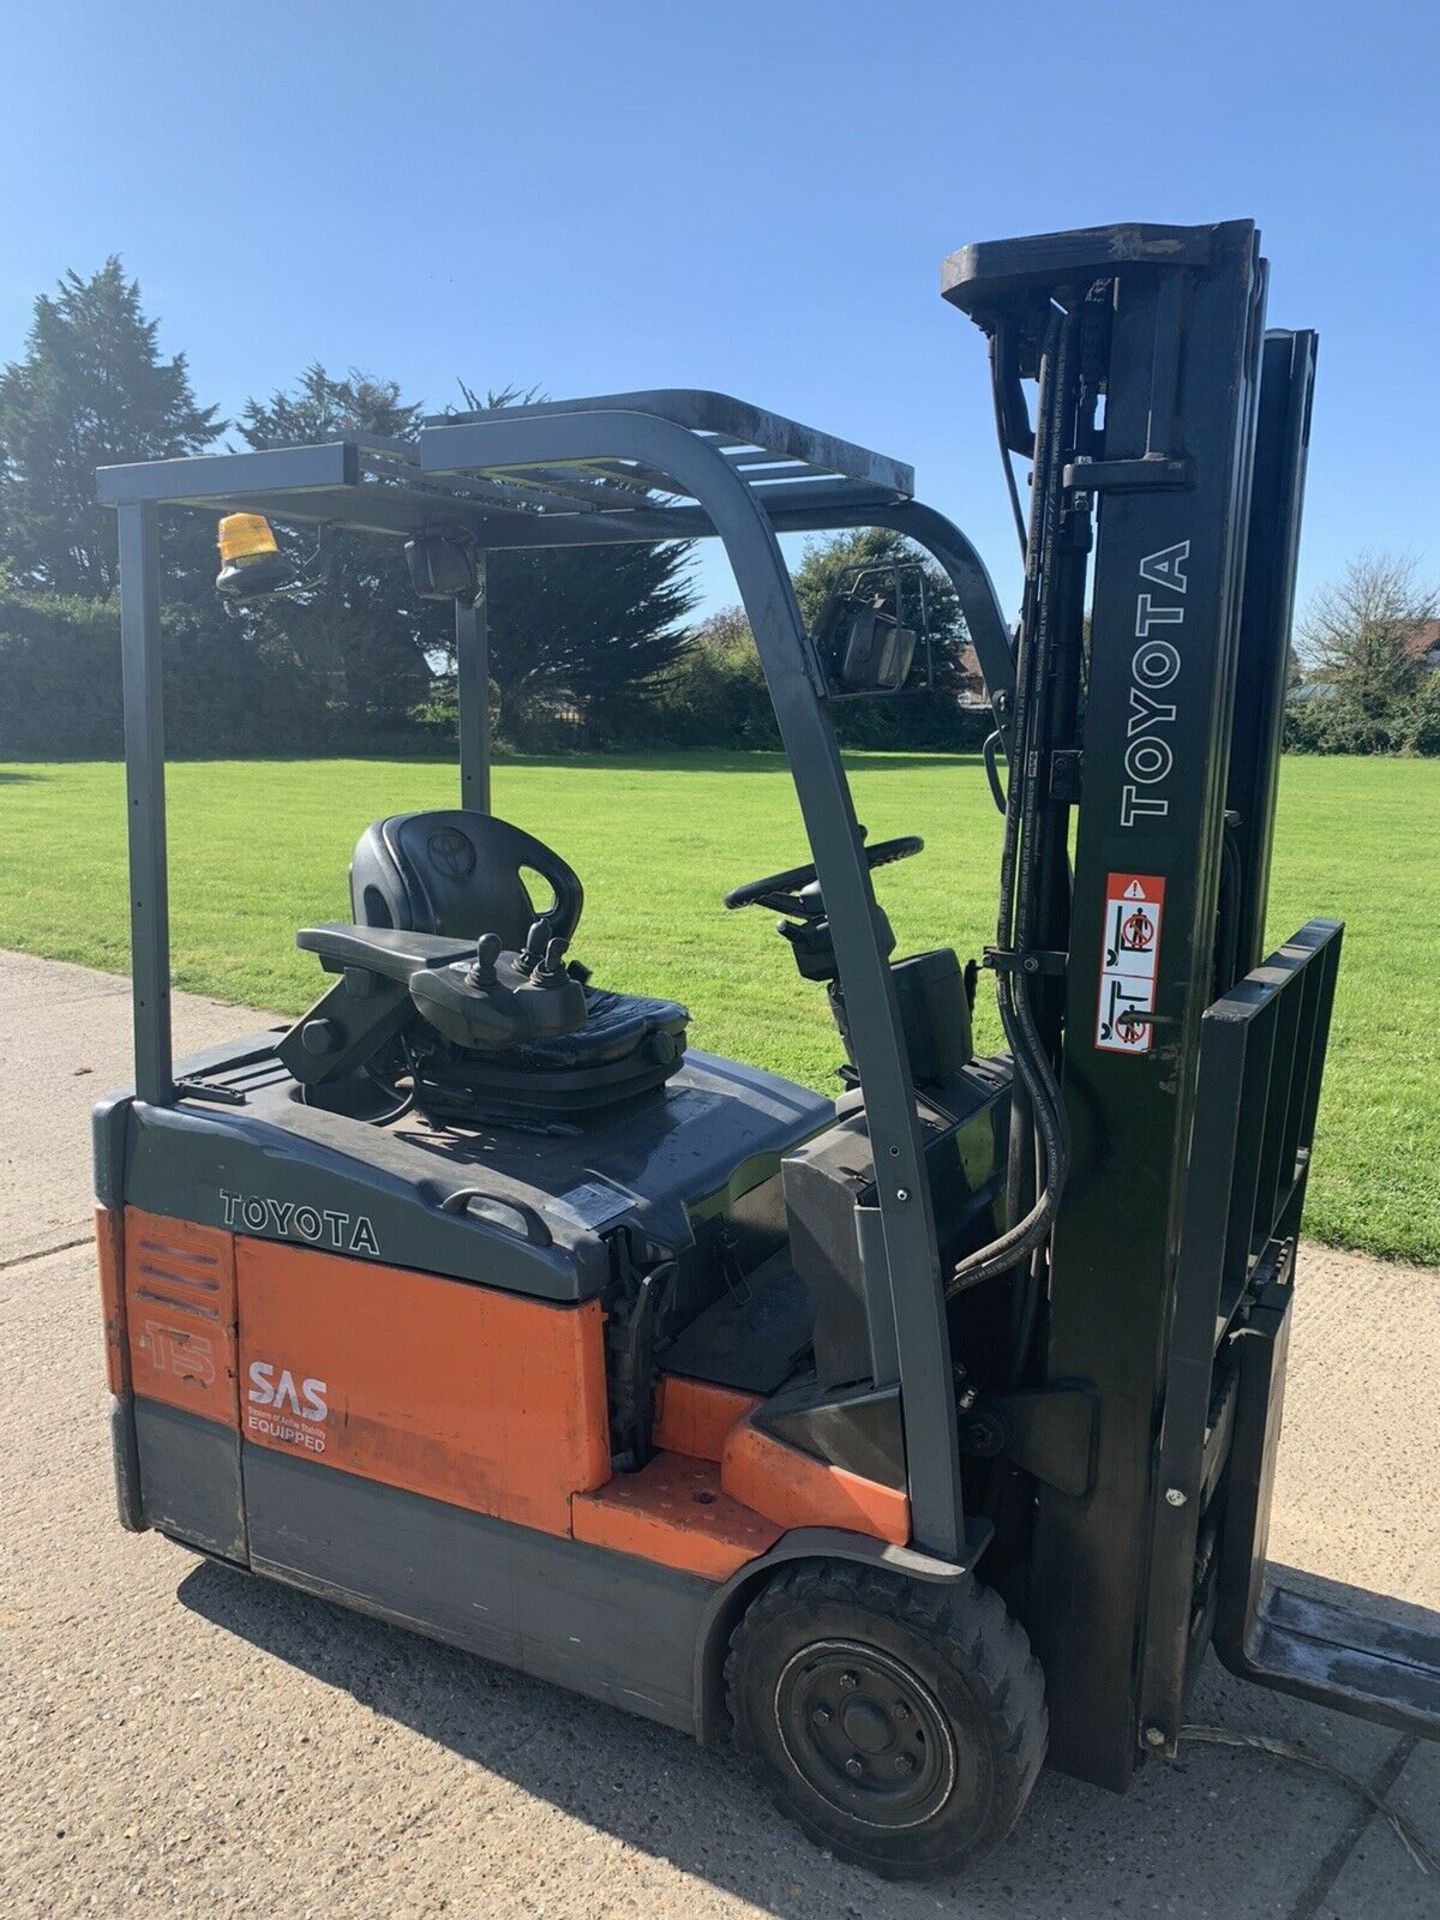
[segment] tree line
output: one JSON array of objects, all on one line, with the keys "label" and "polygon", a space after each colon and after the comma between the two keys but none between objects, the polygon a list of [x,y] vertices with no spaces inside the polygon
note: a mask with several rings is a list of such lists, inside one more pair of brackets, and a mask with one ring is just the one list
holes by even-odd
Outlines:
[{"label": "tree line", "polygon": [[[37,758],[114,756],[122,743],[115,517],[94,498],[99,465],[324,442],[360,432],[413,440],[424,413],[396,381],[309,365],[288,386],[247,399],[232,422],[196,399],[184,353],[166,358],[137,286],[114,257],[88,279],[72,271],[36,302],[23,354],[0,372],[0,755]],[[174,513],[162,517],[163,642],[168,742],[173,753],[199,755],[450,752],[455,740],[455,666],[450,608],[416,597],[398,543],[328,533],[299,590],[229,617],[214,591],[215,527],[208,515]],[[495,553],[489,561],[490,713],[497,742],[516,751],[774,747],[779,741],[752,636],[739,608],[696,622],[690,545],[670,544]],[[1299,619],[1285,736],[1292,751],[1440,754],[1440,630],[1436,595],[1407,556],[1362,555],[1312,600]],[[954,751],[978,748],[990,726],[950,582],[927,561],[930,671],[902,696],[837,706],[840,735],[848,745]],[[802,615],[813,625],[841,570],[907,553],[898,535],[871,528],[811,543],[794,575]],[[488,393],[485,406],[537,397],[508,388]],[[461,381],[466,407],[481,404]]]},{"label": "tree line", "polygon": [[[23,757],[111,756],[122,746],[115,519],[94,497],[97,466],[329,441],[360,432],[413,440],[424,412],[393,380],[309,365],[288,386],[247,399],[232,422],[196,398],[184,353],[166,357],[137,285],[114,257],[88,279],[73,272],[36,300],[23,354],[0,373],[0,753]],[[163,647],[168,745],[191,755],[450,751],[455,733],[455,667],[451,609],[415,595],[398,543],[328,531],[305,570],[306,586],[229,615],[215,594],[215,520],[204,514],[162,515]],[[729,610],[696,625],[690,544],[497,552],[489,561],[490,714],[497,740],[514,750],[772,746],[775,729],[754,646],[742,616]],[[888,703],[884,718],[849,710],[843,728],[856,744],[972,746],[985,729],[956,705],[963,624],[946,580],[932,570],[930,597],[946,664],[931,687]],[[896,536],[871,530],[812,545],[796,577],[803,610],[812,618],[840,566],[895,553]],[[502,406],[535,395],[493,390],[482,403],[462,381],[466,405]],[[306,535],[281,531],[298,548]]]}]

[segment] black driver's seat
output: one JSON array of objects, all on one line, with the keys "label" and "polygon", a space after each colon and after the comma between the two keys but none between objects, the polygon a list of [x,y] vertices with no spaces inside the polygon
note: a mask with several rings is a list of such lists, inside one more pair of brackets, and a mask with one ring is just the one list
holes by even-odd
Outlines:
[{"label": "black driver's seat", "polygon": [[[375,822],[362,833],[349,871],[354,923],[471,940],[491,931],[499,936],[505,951],[523,950],[530,926],[542,916],[550,922],[552,935],[568,942],[574,935],[584,903],[583,886],[572,868],[546,844],[502,819],[465,808],[396,815]],[[538,874],[553,895],[548,907],[537,903],[522,875]]]},{"label": "black driver's seat", "polygon": [[[554,937],[568,942],[578,925],[584,898],[581,882],[569,864],[538,839],[501,819],[464,808],[392,816],[374,823],[361,835],[349,873],[355,924],[473,941],[494,932],[508,957],[522,953],[533,922],[545,918]],[[688,1009],[668,1000],[615,993],[585,984],[586,1025],[552,1042],[531,1043],[521,1059],[504,1054],[467,1060],[464,1077],[483,1087],[490,1104],[535,1108],[588,1107],[658,1084],[675,1071],[684,1052]],[[526,874],[537,875],[553,896],[547,906],[526,885]]]}]

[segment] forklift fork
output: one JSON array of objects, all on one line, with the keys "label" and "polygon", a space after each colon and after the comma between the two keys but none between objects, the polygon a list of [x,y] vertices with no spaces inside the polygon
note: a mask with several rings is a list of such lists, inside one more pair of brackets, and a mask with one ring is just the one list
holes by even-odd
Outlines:
[{"label": "forklift fork", "polygon": [[1440,1639],[1302,1593],[1271,1578],[1266,1553],[1294,1292],[1296,1251],[1342,934],[1339,923],[1314,920],[1207,1010],[1202,1026],[1195,1120],[1164,1414],[1159,1441],[1142,1722],[1147,1747],[1174,1752],[1198,1659],[1211,1639],[1225,1665],[1245,1679],[1429,1737],[1440,1735]]},{"label": "forklift fork", "polygon": [[1233,1463],[1222,1528],[1221,1571],[1215,1629],[1215,1650],[1232,1671],[1248,1680],[1430,1739],[1440,1737],[1440,1636],[1299,1591],[1272,1578],[1266,1557],[1269,1511],[1281,1422],[1285,1366],[1293,1293],[1289,1286],[1274,1285],[1263,1292],[1253,1311],[1242,1343]]}]

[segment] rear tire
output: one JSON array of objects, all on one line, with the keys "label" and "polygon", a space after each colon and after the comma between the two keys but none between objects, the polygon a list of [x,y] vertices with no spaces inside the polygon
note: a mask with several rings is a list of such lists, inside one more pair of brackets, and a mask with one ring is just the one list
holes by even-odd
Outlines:
[{"label": "rear tire", "polygon": [[779,1574],[750,1605],[731,1639],[725,1679],[736,1746],[751,1760],[776,1805],[816,1843],[848,1861],[893,1878],[930,1878],[982,1855],[1008,1836],[1025,1805],[1043,1760],[1048,1732],[1043,1677],[1025,1634],[994,1593],[970,1579],[950,1585],[916,1582],[885,1569],[843,1562],[813,1562]]}]

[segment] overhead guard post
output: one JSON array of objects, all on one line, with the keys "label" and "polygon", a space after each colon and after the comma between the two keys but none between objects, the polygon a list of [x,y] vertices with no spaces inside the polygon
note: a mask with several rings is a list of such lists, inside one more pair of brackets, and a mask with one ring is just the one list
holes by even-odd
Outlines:
[{"label": "overhead guard post", "polygon": [[488,691],[488,572],[485,554],[476,556],[476,593],[471,603],[455,602],[455,644],[457,668],[458,735],[462,807],[487,814],[491,811]]},{"label": "overhead guard post", "polygon": [[173,1103],[164,767],[163,694],[157,516],[153,503],[130,501],[118,508],[123,693],[125,728],[132,982],[136,1089],[139,1099],[161,1105]]}]

